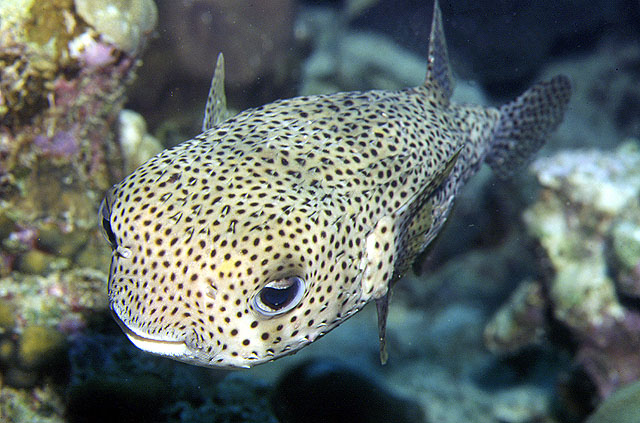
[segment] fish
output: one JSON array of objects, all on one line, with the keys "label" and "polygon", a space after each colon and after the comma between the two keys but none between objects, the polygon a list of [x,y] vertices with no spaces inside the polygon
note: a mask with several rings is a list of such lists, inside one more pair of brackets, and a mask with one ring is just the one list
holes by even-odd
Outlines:
[{"label": "fish", "polygon": [[348,92],[283,99],[232,115],[226,110],[223,55],[218,56],[205,111],[202,133],[153,157],[108,191],[99,209],[101,228],[112,249],[108,286],[109,307],[118,324],[133,344],[144,351],[200,366],[244,369],[299,351],[348,319],[372,301],[377,306],[380,361],[386,362],[386,325],[391,289],[441,231],[461,187],[486,162],[501,179],[513,175],[538,150],[563,119],[571,94],[571,82],[562,74],[535,85],[501,108],[452,103],[453,83],[439,5],[435,1],[424,84],[395,91],[379,90]]}]

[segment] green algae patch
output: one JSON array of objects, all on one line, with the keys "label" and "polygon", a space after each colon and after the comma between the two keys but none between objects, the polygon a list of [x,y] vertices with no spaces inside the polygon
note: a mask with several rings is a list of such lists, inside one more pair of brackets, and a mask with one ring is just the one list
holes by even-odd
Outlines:
[{"label": "green algae patch", "polygon": [[55,259],[53,255],[34,249],[26,252],[18,257],[14,265],[14,269],[26,274],[37,275],[44,275],[49,273],[53,268],[53,263]]},{"label": "green algae patch", "polygon": [[24,329],[20,339],[17,353],[20,364],[27,369],[35,369],[40,368],[58,360],[60,356],[66,349],[66,341],[64,335],[55,329],[43,326],[28,326]]},{"label": "green algae patch", "polygon": [[38,247],[44,251],[63,257],[73,257],[83,249],[87,242],[90,235],[84,228],[76,228],[72,231],[63,231],[58,224],[51,222],[47,222],[42,225],[39,230],[37,242]]},{"label": "green algae patch", "polygon": [[51,48],[50,52],[55,57],[60,57],[70,41],[79,33],[74,19],[70,12],[73,6],[73,0],[49,0],[45,2],[34,2],[29,10],[30,17],[27,21],[25,27],[27,39],[42,46],[47,46]]},{"label": "green algae patch", "polygon": [[0,335],[5,333],[13,329],[16,321],[15,316],[15,307],[8,301],[0,298]]}]

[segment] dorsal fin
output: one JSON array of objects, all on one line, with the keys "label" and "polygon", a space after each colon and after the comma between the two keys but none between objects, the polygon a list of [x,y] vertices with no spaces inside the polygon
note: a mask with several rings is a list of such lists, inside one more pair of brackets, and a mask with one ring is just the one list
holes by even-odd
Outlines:
[{"label": "dorsal fin", "polygon": [[225,120],[228,116],[228,112],[226,106],[226,98],[224,90],[224,61],[223,54],[219,53],[207,100],[202,128],[203,132],[215,126]]},{"label": "dorsal fin", "polygon": [[445,37],[443,28],[441,11],[439,7],[438,0],[434,0],[434,5],[433,16],[429,44],[427,72],[424,85],[428,87],[434,87],[440,92],[444,100],[448,102],[453,92],[454,84],[450,67]]}]

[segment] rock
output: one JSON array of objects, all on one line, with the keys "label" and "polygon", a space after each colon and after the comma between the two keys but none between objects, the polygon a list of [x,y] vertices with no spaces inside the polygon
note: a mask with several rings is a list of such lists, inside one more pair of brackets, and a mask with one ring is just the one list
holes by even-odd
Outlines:
[{"label": "rock", "polygon": [[640,382],[635,382],[621,388],[614,393],[598,407],[596,411],[586,420],[586,423],[636,423],[640,421]]},{"label": "rock", "polygon": [[338,362],[325,360],[311,360],[296,366],[285,373],[278,383],[271,400],[272,406],[278,418],[284,423],[302,422],[313,423],[317,422],[350,423],[364,422],[371,423],[390,423],[394,422],[413,423],[424,422],[424,413],[416,403],[398,396],[375,380]]}]

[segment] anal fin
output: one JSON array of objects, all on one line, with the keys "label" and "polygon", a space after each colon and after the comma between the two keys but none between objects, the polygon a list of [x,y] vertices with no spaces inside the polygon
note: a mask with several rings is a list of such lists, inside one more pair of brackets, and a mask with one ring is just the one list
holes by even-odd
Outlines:
[{"label": "anal fin", "polygon": [[378,321],[379,348],[380,360],[382,365],[385,365],[388,360],[388,353],[386,347],[386,326],[388,313],[389,303],[389,298],[390,292],[387,292],[383,297],[376,299],[376,305]]}]

